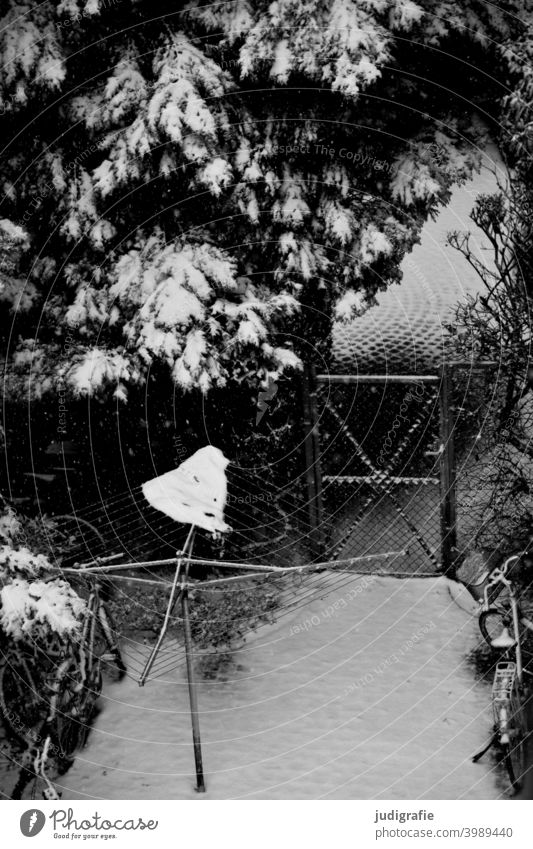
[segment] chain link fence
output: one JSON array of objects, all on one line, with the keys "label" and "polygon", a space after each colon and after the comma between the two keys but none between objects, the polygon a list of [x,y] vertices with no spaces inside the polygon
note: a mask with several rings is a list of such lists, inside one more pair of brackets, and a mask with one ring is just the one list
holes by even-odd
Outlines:
[{"label": "chain link fence", "polygon": [[409,549],[409,554],[389,562],[385,569],[410,573],[441,573],[441,516],[439,462],[439,400],[436,382],[411,381],[407,382],[381,381],[376,377],[374,382],[356,382],[350,385],[336,384],[334,377],[320,385],[317,401],[320,423],[323,519],[322,535],[328,559],[342,559],[387,551]]}]

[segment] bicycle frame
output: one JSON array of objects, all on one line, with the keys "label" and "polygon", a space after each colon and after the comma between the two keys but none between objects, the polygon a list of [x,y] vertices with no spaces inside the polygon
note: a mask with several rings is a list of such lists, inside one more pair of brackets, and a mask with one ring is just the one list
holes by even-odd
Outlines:
[{"label": "bicycle frame", "polygon": [[509,596],[513,631],[517,681],[520,687],[523,685],[523,659],[520,632],[520,623],[533,632],[533,623],[521,614],[518,597],[514,583],[506,576],[512,563],[516,563],[520,559],[521,555],[513,555],[506,560],[501,567],[498,567],[491,572],[488,583],[484,591],[484,595],[483,610],[487,611],[490,609],[491,601],[489,597],[490,590],[499,584],[508,590]]},{"label": "bicycle frame", "polygon": [[[78,569],[69,568],[65,571],[78,577],[83,575],[83,579],[89,583],[90,588],[79,647],[73,654],[78,654],[84,670],[84,678],[88,659],[86,654],[87,650],[91,659],[95,658],[96,629],[99,625],[107,646],[107,652],[97,658],[99,660],[114,661],[122,676],[127,670],[121,656],[120,650],[110,622],[110,619],[105,602],[100,593],[100,582],[97,576],[81,564]],[[121,556],[116,554],[103,558],[95,558],[95,563],[100,564],[115,559]]]},{"label": "bicycle frame", "polygon": [[[492,686],[492,705],[494,725],[494,731],[487,745],[471,759],[475,764],[494,744],[502,748],[502,759],[515,792],[520,789],[524,766],[524,740],[522,714],[524,695],[524,671],[520,628],[521,624],[533,631],[533,623],[523,616],[520,609],[518,596],[513,581],[507,576],[511,565],[519,560],[522,555],[512,555],[502,565],[491,572],[484,590],[482,608],[479,619],[480,628],[484,638],[494,648],[504,648],[507,654],[514,648],[515,660],[501,660],[497,663]],[[510,622],[513,632],[513,641],[508,643],[502,640],[499,645],[486,626],[487,619],[493,614],[501,615],[502,627],[506,628],[509,617],[509,612],[495,605],[495,600],[504,588],[509,592]]]},{"label": "bicycle frame", "polygon": [[[47,764],[52,759],[70,757],[74,749],[62,749],[60,729],[62,722],[82,722],[86,706],[96,703],[101,687],[101,661],[114,661],[122,677],[126,670],[104,600],[100,594],[100,584],[96,575],[83,575],[84,582],[89,578],[89,591],[78,637],[66,639],[56,636],[51,638],[48,645],[40,647],[38,652],[30,652],[25,644],[16,648],[16,657],[25,678],[25,685],[41,696],[39,710],[39,733],[35,738],[33,725],[30,734],[25,733],[18,735],[25,744],[28,758],[33,751],[34,770],[26,763],[22,768],[11,798],[19,798],[30,780],[40,777],[47,785],[47,798],[58,798],[54,793],[52,780],[47,776]],[[106,645],[105,653],[99,653],[96,644],[99,627]],[[68,702],[62,703],[65,692],[69,692]],[[2,704],[9,709],[9,700],[3,699]],[[48,660],[53,668],[48,668]]]},{"label": "bicycle frame", "polygon": [[492,689],[493,715],[495,726],[498,727],[500,734],[500,743],[509,745],[511,741],[512,731],[510,724],[512,720],[512,715],[509,709],[512,704],[518,679],[516,665],[512,662],[500,662],[497,666]]}]

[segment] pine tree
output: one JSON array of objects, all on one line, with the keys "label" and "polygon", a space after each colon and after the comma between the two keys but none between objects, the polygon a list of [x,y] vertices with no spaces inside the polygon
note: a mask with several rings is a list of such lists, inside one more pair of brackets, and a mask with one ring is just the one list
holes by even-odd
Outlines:
[{"label": "pine tree", "polygon": [[[450,91],[440,84],[445,50],[457,75],[455,54],[494,63],[492,40],[510,38],[510,17],[491,4],[471,0],[461,9],[451,0],[363,0],[246,0],[214,5],[135,0],[46,0],[38,4],[9,0],[0,25],[0,53],[4,74],[0,87],[0,118],[6,143],[0,165],[3,220],[23,229],[16,273],[11,273],[8,298],[13,308],[7,385],[18,394],[22,382],[38,397],[59,383],[82,395],[104,390],[125,401],[129,386],[143,384],[150,369],[162,363],[181,390],[218,388],[232,381],[268,381],[301,364],[306,336],[325,337],[333,319],[349,319],[370,304],[376,291],[398,278],[401,258],[418,239],[422,225],[449,197],[451,188],[475,168],[476,131]],[[461,67],[461,86],[474,97],[478,81]]]}]

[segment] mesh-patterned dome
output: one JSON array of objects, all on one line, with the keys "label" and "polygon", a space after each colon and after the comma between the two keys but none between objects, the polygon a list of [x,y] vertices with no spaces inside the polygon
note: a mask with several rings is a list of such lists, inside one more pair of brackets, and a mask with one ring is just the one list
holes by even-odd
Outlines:
[{"label": "mesh-patterned dome", "polygon": [[335,366],[342,371],[353,371],[373,373],[418,372],[436,368],[443,358],[446,330],[445,325],[453,320],[455,306],[467,293],[475,294],[481,287],[473,285],[467,290],[449,275],[435,278],[431,300],[415,278],[406,275],[401,284],[395,285],[379,296],[379,303],[360,318],[347,325],[336,325],[333,335],[333,354]]},{"label": "mesh-patterned dome", "polygon": [[445,325],[453,322],[456,305],[482,290],[480,279],[459,252],[445,245],[447,233],[451,230],[467,230],[471,232],[471,246],[482,261],[488,262],[490,257],[486,238],[468,217],[477,195],[497,191],[495,176],[488,168],[484,168],[474,179],[454,192],[450,203],[441,213],[436,222],[428,222],[424,228],[421,242],[402,263],[403,280],[377,296],[378,303],[359,318],[348,324],[335,326],[333,334],[332,370],[353,373],[378,373],[419,372],[435,369],[442,360],[446,333]]}]

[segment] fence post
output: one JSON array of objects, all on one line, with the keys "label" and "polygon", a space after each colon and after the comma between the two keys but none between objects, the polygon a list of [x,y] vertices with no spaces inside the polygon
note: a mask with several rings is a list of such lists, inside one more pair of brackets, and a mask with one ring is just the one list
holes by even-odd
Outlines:
[{"label": "fence post", "polygon": [[440,370],[440,385],[439,389],[440,411],[440,484],[441,500],[440,504],[441,520],[441,547],[442,565],[444,574],[451,578],[455,577],[457,549],[456,483],[454,439],[454,420],[451,399],[453,371],[449,363],[443,363]]},{"label": "fence post", "polygon": [[317,528],[316,533],[317,547],[320,558],[324,555],[325,548],[324,517],[322,490],[321,454],[320,441],[319,418],[317,406],[317,398],[318,384],[315,365],[312,362],[309,367],[310,389],[311,433],[313,447],[314,463],[313,468],[315,479]]},{"label": "fence post", "polygon": [[315,368],[313,364],[306,363],[303,370],[302,393],[304,428],[304,438],[307,492],[307,502],[309,522],[309,536],[311,541],[313,557],[319,558],[323,555],[324,541],[323,509],[322,498],[322,485],[320,465],[320,446],[318,422],[318,415],[316,407],[316,397],[317,385]]}]

